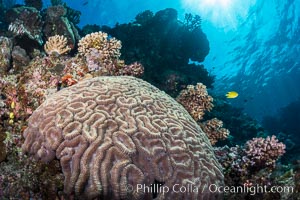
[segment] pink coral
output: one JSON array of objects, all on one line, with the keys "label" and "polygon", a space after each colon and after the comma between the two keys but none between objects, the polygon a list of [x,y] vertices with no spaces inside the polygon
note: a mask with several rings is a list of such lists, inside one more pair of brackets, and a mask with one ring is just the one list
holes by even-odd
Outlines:
[{"label": "pink coral", "polygon": [[285,153],[285,144],[277,141],[279,140],[275,138],[277,137],[273,135],[273,136],[265,138],[254,138],[251,140],[247,141],[246,145],[245,146],[245,151],[247,155],[247,157],[251,160],[251,164],[255,166],[259,166],[263,167],[266,166],[270,166],[270,167],[274,166],[277,159]]}]

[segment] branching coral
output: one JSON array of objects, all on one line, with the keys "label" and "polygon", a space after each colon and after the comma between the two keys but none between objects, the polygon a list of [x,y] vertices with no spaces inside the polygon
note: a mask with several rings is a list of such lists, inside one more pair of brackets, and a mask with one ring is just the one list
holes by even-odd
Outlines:
[{"label": "branching coral", "polygon": [[213,118],[213,119],[205,121],[205,122],[199,124],[202,129],[207,135],[212,145],[213,145],[220,140],[222,140],[226,139],[229,135],[229,133],[230,133],[228,129],[223,128],[223,123],[222,121],[217,119],[218,118]]},{"label": "branching coral", "polygon": [[196,86],[190,85],[187,86],[187,89],[181,91],[179,95],[176,99],[179,103],[183,105],[185,108],[196,121],[202,119],[204,114],[205,114],[205,111],[210,111],[213,107],[213,98],[209,95],[206,89],[206,86],[201,83],[197,83],[197,85]]},{"label": "branching coral", "polygon": [[[209,192],[207,187],[211,184],[222,185],[223,177],[220,167],[215,158],[209,141],[205,134],[184,108],[173,99],[148,83],[136,78],[127,76],[117,77],[106,77],[102,76],[80,82],[73,86],[60,91],[48,98],[30,117],[28,127],[24,132],[25,142],[22,149],[36,158],[48,162],[57,157],[60,161],[65,178],[64,191],[69,195],[75,192],[76,196],[91,199],[99,198],[104,199],[153,199],[151,192],[137,190],[137,183],[149,187],[155,183],[160,182],[166,187],[172,188],[176,183],[180,187],[192,186],[200,192],[185,192],[179,193],[171,192],[158,194],[158,199],[218,199],[220,194]],[[129,186],[133,190],[126,190]]]},{"label": "branching coral", "polygon": [[121,43],[120,41],[114,38],[112,38],[108,39],[107,33],[101,32],[101,31],[99,32],[92,33],[87,35],[79,41],[78,46],[78,52],[81,54],[86,55],[92,51],[94,49],[96,49],[99,53],[101,57],[103,62],[110,60],[119,58],[120,55]]},{"label": "branching coral", "polygon": [[55,35],[56,36],[49,37],[48,40],[44,46],[44,48],[47,54],[50,55],[61,55],[69,52],[72,49],[68,46],[67,45],[67,38],[63,36]]},{"label": "branching coral", "polygon": [[254,138],[246,143],[246,147],[245,153],[246,151],[247,157],[251,160],[251,164],[254,166],[263,167],[267,166],[269,167],[273,167],[277,159],[285,153],[285,144],[278,142],[278,139],[273,135],[272,137],[262,138]]},{"label": "branching coral", "polygon": [[142,76],[144,72],[144,68],[143,65],[137,62],[133,62],[135,63],[129,65],[125,65],[124,67],[119,70],[118,75],[125,75],[129,76],[140,77]]}]

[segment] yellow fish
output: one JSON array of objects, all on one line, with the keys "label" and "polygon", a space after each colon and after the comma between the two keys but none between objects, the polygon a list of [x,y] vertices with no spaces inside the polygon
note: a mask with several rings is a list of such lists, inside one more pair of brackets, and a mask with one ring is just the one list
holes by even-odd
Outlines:
[{"label": "yellow fish", "polygon": [[16,102],[12,101],[11,106],[12,109],[16,108],[15,107],[15,103]]},{"label": "yellow fish", "polygon": [[234,98],[238,97],[239,94],[235,91],[232,91],[228,92],[225,96],[228,98]]},{"label": "yellow fish", "polygon": [[9,113],[9,118],[12,119],[14,119],[14,113],[12,112]]}]

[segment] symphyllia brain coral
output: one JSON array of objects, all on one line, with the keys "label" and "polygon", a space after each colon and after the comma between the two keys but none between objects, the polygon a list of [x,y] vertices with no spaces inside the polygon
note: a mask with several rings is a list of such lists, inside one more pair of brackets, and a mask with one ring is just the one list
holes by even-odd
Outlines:
[{"label": "symphyllia brain coral", "polygon": [[[221,197],[217,194],[209,191],[209,185],[214,184],[218,186],[223,185],[223,176],[221,168],[214,155],[210,142],[205,134],[183,107],[168,95],[146,82],[136,78],[123,76],[124,77],[99,77],[83,81],[71,87],[63,89],[47,99],[30,117],[28,128],[24,131],[25,142],[22,147],[23,151],[47,163],[56,158],[60,160],[64,177],[64,192],[80,198],[91,199],[97,198],[102,199],[151,199],[155,197],[159,199],[217,199]],[[155,183],[159,183],[160,187],[169,188],[169,192],[164,193],[157,191],[156,196],[150,190],[138,188],[148,186]],[[187,192],[174,192],[173,189],[179,190],[180,187],[186,188]]]}]

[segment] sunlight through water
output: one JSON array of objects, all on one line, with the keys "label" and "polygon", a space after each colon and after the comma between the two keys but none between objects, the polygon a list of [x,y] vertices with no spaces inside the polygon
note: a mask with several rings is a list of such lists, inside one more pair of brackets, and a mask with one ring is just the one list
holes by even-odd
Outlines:
[{"label": "sunlight through water", "polygon": [[183,7],[191,12],[198,14],[203,18],[211,22],[215,26],[221,28],[233,29],[237,29],[237,26],[244,21],[244,20],[248,15],[250,8],[255,4],[256,0],[181,0]]}]

